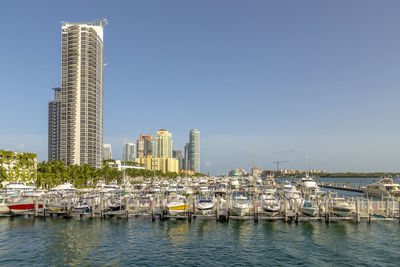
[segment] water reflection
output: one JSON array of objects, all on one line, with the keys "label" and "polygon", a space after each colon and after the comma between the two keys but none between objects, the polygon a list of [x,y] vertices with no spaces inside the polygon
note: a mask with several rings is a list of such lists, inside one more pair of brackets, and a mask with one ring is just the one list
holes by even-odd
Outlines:
[{"label": "water reflection", "polygon": [[326,264],[343,265],[370,265],[374,263],[386,266],[395,263],[400,256],[398,241],[400,230],[399,223],[381,222],[374,222],[369,225],[365,223],[358,224],[351,222],[332,222],[328,224],[317,222],[304,222],[298,223],[233,221],[218,223],[212,220],[195,220],[191,222],[180,220],[156,221],[152,224],[149,219],[130,219],[129,221],[121,219],[96,220],[86,219],[82,220],[57,218],[49,219],[16,218],[12,219],[0,219],[0,266],[23,265],[48,265],[53,266],[68,265],[72,266],[79,265],[85,266],[116,265],[174,265],[179,264],[192,265],[309,265],[321,266]]},{"label": "water reflection", "polygon": [[161,224],[164,226],[162,227],[166,227],[166,233],[168,238],[172,243],[173,246],[177,246],[185,244],[187,240],[186,237],[187,235],[190,231],[190,223],[185,220],[167,220],[165,224]]},{"label": "water reflection", "polygon": [[205,219],[206,220],[199,220],[196,225],[197,227],[197,231],[198,237],[203,237],[205,233],[206,234],[207,234],[206,236],[211,233],[215,226],[215,222],[214,221]]},{"label": "water reflection", "polygon": [[246,245],[250,240],[251,233],[252,231],[251,230],[255,228],[251,226],[253,223],[246,221],[230,221],[229,224],[231,228],[231,229],[230,233],[233,234],[233,238],[236,242],[240,242],[242,245]]}]

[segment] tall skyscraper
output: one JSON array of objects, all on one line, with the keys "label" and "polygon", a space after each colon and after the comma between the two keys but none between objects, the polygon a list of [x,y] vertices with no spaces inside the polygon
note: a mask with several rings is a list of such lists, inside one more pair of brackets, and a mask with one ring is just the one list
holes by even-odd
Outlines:
[{"label": "tall skyscraper", "polygon": [[185,170],[190,170],[190,144],[188,143],[186,143],[184,149],[184,162],[183,166]]},{"label": "tall skyscraper", "polygon": [[200,134],[199,130],[195,129],[191,129],[193,130],[190,130],[189,143],[189,147],[190,147],[189,151],[190,169],[194,171],[195,173],[199,173],[200,171]]},{"label": "tall skyscraper", "polygon": [[137,152],[136,150],[137,148],[135,143],[131,141],[124,144],[124,155],[123,160],[126,161],[135,161],[136,156]]},{"label": "tall skyscraper", "polygon": [[152,139],[152,135],[144,135],[140,134],[140,138],[137,141],[137,157],[140,158],[145,158],[148,156],[153,156],[154,158],[155,148],[155,141]]},{"label": "tall skyscraper", "polygon": [[54,101],[49,101],[48,106],[48,161],[60,160],[60,118],[61,96],[61,88],[53,88],[54,92]]},{"label": "tall skyscraper", "polygon": [[108,160],[112,159],[112,153],[111,144],[103,144],[103,154],[102,159],[104,160]]},{"label": "tall skyscraper", "polygon": [[157,131],[156,144],[156,152],[155,157],[158,158],[173,158],[172,151],[173,144],[172,141],[172,137],[171,133],[164,129],[160,129],[162,130]]},{"label": "tall skyscraper", "polygon": [[61,82],[61,114],[60,137],[60,159],[64,161],[67,165],[74,164],[80,165],[85,164],[96,167],[102,167],[103,125],[103,96],[104,64],[103,27],[108,24],[106,19],[84,23],[62,22],[62,42],[61,51],[62,55]]}]

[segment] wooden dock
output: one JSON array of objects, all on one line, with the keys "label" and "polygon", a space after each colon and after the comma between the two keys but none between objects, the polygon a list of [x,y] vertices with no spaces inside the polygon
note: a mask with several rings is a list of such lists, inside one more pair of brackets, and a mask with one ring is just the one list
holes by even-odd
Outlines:
[{"label": "wooden dock", "polygon": [[363,188],[362,190],[362,185],[356,184],[350,184],[336,183],[318,182],[318,186],[322,188],[325,188],[338,190],[355,192],[360,193],[364,193]]}]

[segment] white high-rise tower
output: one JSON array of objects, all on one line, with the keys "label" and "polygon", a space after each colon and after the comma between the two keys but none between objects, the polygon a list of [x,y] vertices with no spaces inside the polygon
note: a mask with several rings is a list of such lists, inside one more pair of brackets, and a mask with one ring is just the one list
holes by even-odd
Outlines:
[{"label": "white high-rise tower", "polygon": [[103,27],[108,24],[106,19],[84,23],[62,22],[62,44],[61,51],[62,55],[61,100],[60,135],[60,159],[64,161],[67,165],[74,164],[80,165],[87,164],[98,168],[102,166],[103,126],[103,84],[104,64]]}]

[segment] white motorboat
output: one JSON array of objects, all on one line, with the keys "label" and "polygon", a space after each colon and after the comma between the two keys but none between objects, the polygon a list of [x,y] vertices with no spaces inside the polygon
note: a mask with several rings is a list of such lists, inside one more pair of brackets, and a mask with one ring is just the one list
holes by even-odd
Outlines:
[{"label": "white motorboat", "polygon": [[298,190],[293,186],[289,187],[285,187],[284,192],[284,196],[285,198],[290,200],[291,199],[301,199],[301,192]]},{"label": "white motorboat", "polygon": [[379,181],[378,182],[367,185],[362,189],[364,189],[364,193],[368,195],[368,196],[383,197],[391,197],[400,198],[400,185],[396,183],[394,183],[392,178],[388,177],[384,177],[386,178],[383,178]]},{"label": "white motorboat", "polygon": [[238,216],[242,216],[246,215],[250,213],[250,206],[249,201],[247,197],[243,195],[239,195],[233,198],[232,209],[233,214]]},{"label": "white motorboat", "polygon": [[279,213],[280,209],[280,206],[278,201],[276,197],[275,196],[275,192],[273,191],[267,191],[261,196],[262,202],[262,208],[268,216],[274,216]]},{"label": "white motorboat", "polygon": [[[20,214],[24,213],[28,211],[33,211],[34,209],[34,198],[30,196],[23,196],[19,198],[12,201],[7,205],[10,210],[11,213],[14,214]],[[38,203],[38,209],[42,209],[43,207],[42,203]]]},{"label": "white motorboat", "polygon": [[314,217],[318,215],[319,211],[319,208],[317,207],[313,207],[311,202],[305,202],[303,206],[300,209],[300,211],[304,214],[308,216]]},{"label": "white motorboat", "polygon": [[334,201],[333,206],[332,204],[333,214],[334,214],[341,217],[348,217],[353,210],[354,208],[351,204],[347,202],[342,198],[335,198]]},{"label": "white motorboat", "polygon": [[166,205],[167,208],[170,215],[178,215],[186,212],[188,208],[188,205],[185,197],[181,196],[176,196],[168,201]]},{"label": "white motorboat", "polygon": [[213,199],[205,197],[205,196],[200,195],[199,199],[197,199],[196,204],[196,208],[203,214],[208,212],[211,211],[214,206],[214,202]]}]

